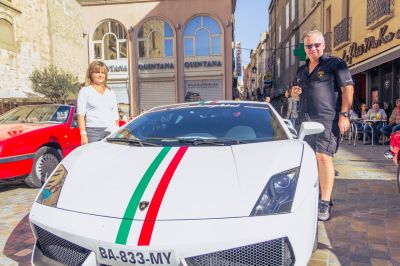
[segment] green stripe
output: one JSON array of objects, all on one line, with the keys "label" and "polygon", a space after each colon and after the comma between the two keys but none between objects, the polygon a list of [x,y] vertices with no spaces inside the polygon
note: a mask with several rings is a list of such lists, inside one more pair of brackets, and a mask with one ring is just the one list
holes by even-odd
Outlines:
[{"label": "green stripe", "polygon": [[171,149],[171,147],[164,147],[150,165],[143,176],[135,190],[131,198],[127,207],[123,218],[121,222],[115,243],[117,244],[121,244],[125,245],[126,244],[130,229],[137,209],[141,199],[149,183],[155,172],[165,157]]}]

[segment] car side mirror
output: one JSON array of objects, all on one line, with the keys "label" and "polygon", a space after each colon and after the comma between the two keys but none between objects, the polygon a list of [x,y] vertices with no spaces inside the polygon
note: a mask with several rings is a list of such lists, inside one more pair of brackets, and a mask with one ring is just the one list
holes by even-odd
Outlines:
[{"label": "car side mirror", "polygon": [[303,140],[305,136],[310,135],[322,133],[325,129],[325,128],[321,123],[315,122],[303,122],[301,125],[298,139],[301,140]]},{"label": "car side mirror", "polygon": [[78,115],[79,114],[75,113],[74,112],[71,124],[71,127],[75,128],[78,127]]}]

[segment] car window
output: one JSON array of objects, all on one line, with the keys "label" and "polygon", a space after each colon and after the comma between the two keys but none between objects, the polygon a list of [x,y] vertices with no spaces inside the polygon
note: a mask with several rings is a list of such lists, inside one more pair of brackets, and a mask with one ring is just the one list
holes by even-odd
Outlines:
[{"label": "car window", "polygon": [[254,104],[219,104],[196,104],[180,105],[164,109],[154,109],[138,117],[121,130],[110,137],[115,138],[134,138],[140,140],[157,142],[171,145],[182,140],[199,139],[227,141],[258,142],[280,140],[288,138],[280,123],[270,109],[266,105]]},{"label": "car window", "polygon": [[33,106],[22,106],[15,108],[4,114],[0,116],[0,123],[8,124],[25,123],[62,123],[66,122],[70,111],[70,107],[66,106],[48,105],[37,105]]}]

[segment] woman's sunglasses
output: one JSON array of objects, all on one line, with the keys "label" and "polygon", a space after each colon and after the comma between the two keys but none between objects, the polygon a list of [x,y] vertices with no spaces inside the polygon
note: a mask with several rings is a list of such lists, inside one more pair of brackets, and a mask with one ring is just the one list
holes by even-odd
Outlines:
[{"label": "woman's sunglasses", "polygon": [[323,44],[321,43],[315,43],[313,44],[306,45],[304,46],[308,49],[312,49],[313,47],[318,48]]}]

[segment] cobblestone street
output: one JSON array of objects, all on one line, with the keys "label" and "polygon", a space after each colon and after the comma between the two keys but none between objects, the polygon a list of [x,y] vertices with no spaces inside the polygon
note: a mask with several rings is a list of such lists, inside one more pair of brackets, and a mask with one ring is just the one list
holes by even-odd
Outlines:
[{"label": "cobblestone street", "polygon": [[[309,266],[326,265],[400,265],[400,197],[395,182],[396,169],[393,162],[384,158],[383,153],[389,146],[381,146],[359,145],[355,147],[343,143],[335,159],[336,168],[341,173],[336,181],[334,195],[334,203],[331,220],[325,223],[319,222],[319,238],[318,251],[314,253]],[[28,188],[23,185],[0,186],[0,189],[0,247],[0,265],[30,265],[30,259],[31,251],[34,241],[28,222],[28,216],[29,210],[38,190]]]}]

